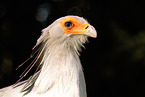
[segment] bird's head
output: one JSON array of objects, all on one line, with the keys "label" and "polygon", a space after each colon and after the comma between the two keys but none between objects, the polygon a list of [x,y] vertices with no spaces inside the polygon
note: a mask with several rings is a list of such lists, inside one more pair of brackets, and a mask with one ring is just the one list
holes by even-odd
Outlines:
[{"label": "bird's head", "polygon": [[[57,43],[56,42],[56,41],[60,43],[64,43],[64,42],[68,44],[74,44],[71,46],[80,45],[81,45],[86,42],[88,36],[91,37],[95,38],[97,37],[97,33],[94,27],[87,22],[88,21],[83,18],[78,16],[71,16],[73,15],[69,16],[62,17],[53,22],[53,23],[46,28],[41,31],[43,32],[40,38],[39,39],[38,38],[37,45],[43,42],[46,42],[48,40],[50,41],[46,43],[48,43],[49,44],[53,42]],[[67,41],[64,41],[65,40]]]},{"label": "bird's head", "polygon": [[49,33],[50,37],[68,37],[76,35],[80,35],[89,36],[95,38],[97,37],[97,34],[95,28],[88,23],[87,20],[84,19],[84,18],[76,16],[64,16],[66,17],[62,17],[53,22],[51,25],[44,29],[42,31],[46,33]]}]

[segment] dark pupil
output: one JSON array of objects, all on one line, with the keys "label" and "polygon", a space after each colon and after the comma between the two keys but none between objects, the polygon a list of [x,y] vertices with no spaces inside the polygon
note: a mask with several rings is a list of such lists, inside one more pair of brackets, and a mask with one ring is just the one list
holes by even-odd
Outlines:
[{"label": "dark pupil", "polygon": [[66,22],[65,25],[65,27],[69,28],[72,27],[72,22]]}]

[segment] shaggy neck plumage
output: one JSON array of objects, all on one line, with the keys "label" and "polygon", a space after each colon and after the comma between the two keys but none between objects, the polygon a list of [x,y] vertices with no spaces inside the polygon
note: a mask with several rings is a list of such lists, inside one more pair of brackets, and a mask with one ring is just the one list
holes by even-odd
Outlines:
[{"label": "shaggy neck plumage", "polygon": [[[47,40],[45,40],[45,48],[44,55],[42,61],[43,67],[42,65],[41,72],[35,83],[34,88],[38,93],[42,93],[52,90],[56,87],[56,88],[61,89],[58,91],[65,91],[67,92],[71,87],[73,84],[74,90],[71,90],[77,93],[79,91],[86,91],[81,88],[85,88],[84,83],[85,82],[80,82],[84,84],[82,85],[81,86],[79,81],[84,81],[83,77],[82,68],[80,62],[78,50],[81,50],[81,46],[86,42],[87,38],[86,36],[78,35],[79,36],[74,36],[70,37],[66,36],[67,37],[60,37],[56,39],[54,38],[50,38]],[[44,41],[43,39],[42,41]],[[79,92],[78,94],[80,94]],[[75,95],[74,97],[76,97]],[[64,90],[61,90],[62,89]],[[84,94],[85,96],[85,93]]]}]

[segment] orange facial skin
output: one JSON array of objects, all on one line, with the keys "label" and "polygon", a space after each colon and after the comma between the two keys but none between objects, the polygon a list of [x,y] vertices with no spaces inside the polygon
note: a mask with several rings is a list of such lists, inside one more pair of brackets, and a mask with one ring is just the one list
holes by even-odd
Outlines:
[{"label": "orange facial skin", "polygon": [[[71,34],[69,33],[74,34],[86,34],[84,33],[90,26],[90,24],[86,23],[82,23],[76,19],[72,17],[69,17],[65,19],[60,22],[60,24],[65,32],[64,34]],[[72,24],[72,26],[68,27],[64,26],[66,25],[64,24],[68,22],[71,22]]]}]

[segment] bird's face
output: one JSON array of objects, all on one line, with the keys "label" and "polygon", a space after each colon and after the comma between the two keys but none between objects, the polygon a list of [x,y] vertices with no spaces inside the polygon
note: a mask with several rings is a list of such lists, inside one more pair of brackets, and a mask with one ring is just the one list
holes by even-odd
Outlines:
[{"label": "bird's face", "polygon": [[86,20],[81,17],[75,16],[66,16],[58,19],[54,22],[48,27],[45,29],[43,30],[47,30],[49,33],[51,38],[52,37],[57,37],[64,36],[68,37],[74,35],[80,35],[80,34],[85,36],[89,36],[95,38],[97,37],[97,33],[94,27],[89,24]]}]

